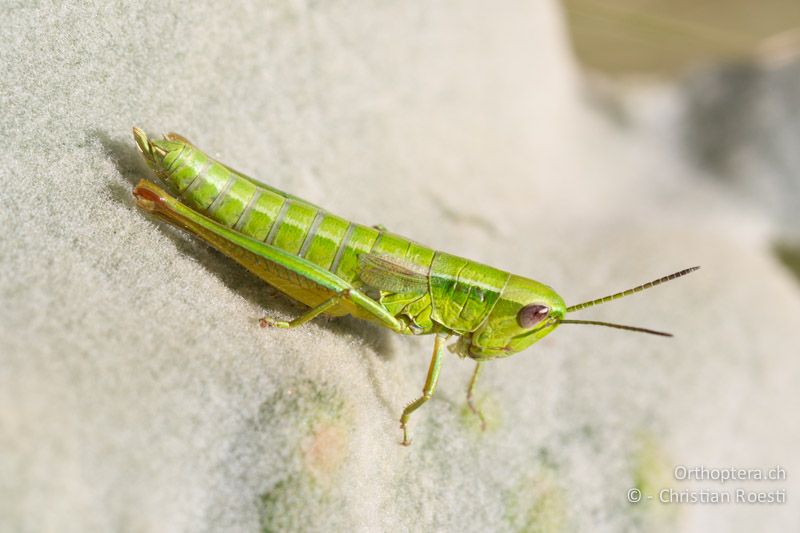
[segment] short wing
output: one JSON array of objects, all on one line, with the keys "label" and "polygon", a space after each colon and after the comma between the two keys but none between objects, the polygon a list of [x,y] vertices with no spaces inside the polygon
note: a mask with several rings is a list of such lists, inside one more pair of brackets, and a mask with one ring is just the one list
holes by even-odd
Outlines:
[{"label": "short wing", "polygon": [[381,291],[398,294],[420,294],[428,291],[428,271],[422,267],[390,256],[368,253],[359,255],[359,279],[368,286]]}]

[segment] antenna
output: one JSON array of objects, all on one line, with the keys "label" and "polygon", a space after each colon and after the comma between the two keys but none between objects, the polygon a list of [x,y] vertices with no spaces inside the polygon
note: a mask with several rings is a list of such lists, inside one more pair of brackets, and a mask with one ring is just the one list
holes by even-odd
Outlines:
[{"label": "antenna", "polygon": [[[567,307],[566,312],[573,312],[617,299],[645,290],[686,275],[699,269],[699,265],[694,267],[688,268],[638,286],[624,291],[593,300],[574,305]],[[611,325],[604,323],[597,323],[597,325]],[[562,320],[561,323],[567,323],[570,321]],[[646,332],[654,333],[650,329]]]},{"label": "antenna", "polygon": [[671,333],[654,330],[646,328],[632,326],[612,323],[597,321],[571,320],[560,320],[559,324],[579,324],[603,326],[630,331],[645,333],[667,337],[673,337]]}]

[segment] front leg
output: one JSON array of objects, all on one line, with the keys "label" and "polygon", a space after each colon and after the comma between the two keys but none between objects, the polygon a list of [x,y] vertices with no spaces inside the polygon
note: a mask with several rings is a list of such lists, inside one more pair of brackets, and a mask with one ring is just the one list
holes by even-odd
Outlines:
[{"label": "front leg", "polygon": [[402,444],[408,446],[411,442],[408,438],[407,427],[407,423],[411,414],[412,413],[431,398],[435,390],[437,384],[442,362],[444,342],[442,337],[437,332],[435,339],[433,353],[427,376],[423,390],[423,395],[408,405],[404,410],[400,419],[401,428],[403,431],[403,439]]}]

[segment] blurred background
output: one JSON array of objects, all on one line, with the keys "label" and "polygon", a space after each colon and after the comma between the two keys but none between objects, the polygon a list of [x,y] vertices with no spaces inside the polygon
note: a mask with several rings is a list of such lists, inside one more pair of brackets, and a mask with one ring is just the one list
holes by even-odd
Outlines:
[{"label": "blurred background", "polygon": [[745,0],[694,1],[688,0],[618,0],[608,1],[586,0],[563,0],[572,45],[581,64],[591,71],[618,78],[645,77],[669,80],[685,76],[692,71],[720,63],[785,62],[797,56],[800,43],[800,4],[787,0],[766,0],[756,3]]},{"label": "blurred background", "polygon": [[[708,179],[717,180],[745,201],[757,204],[775,222],[773,252],[799,276],[800,262],[800,3],[790,0],[766,0],[758,2],[743,0],[698,1],[620,0],[563,0],[569,39],[577,59],[597,93],[628,92],[675,84],[683,107],[677,126],[678,145]],[[624,114],[621,105],[614,110]]]}]

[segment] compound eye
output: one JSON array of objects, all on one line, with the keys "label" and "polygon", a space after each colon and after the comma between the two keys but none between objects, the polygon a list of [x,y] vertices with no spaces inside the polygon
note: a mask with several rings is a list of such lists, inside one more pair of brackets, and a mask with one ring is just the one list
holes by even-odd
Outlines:
[{"label": "compound eye", "polygon": [[550,311],[550,307],[540,304],[534,304],[523,307],[518,314],[518,321],[520,326],[527,329],[533,327],[547,317]]}]

